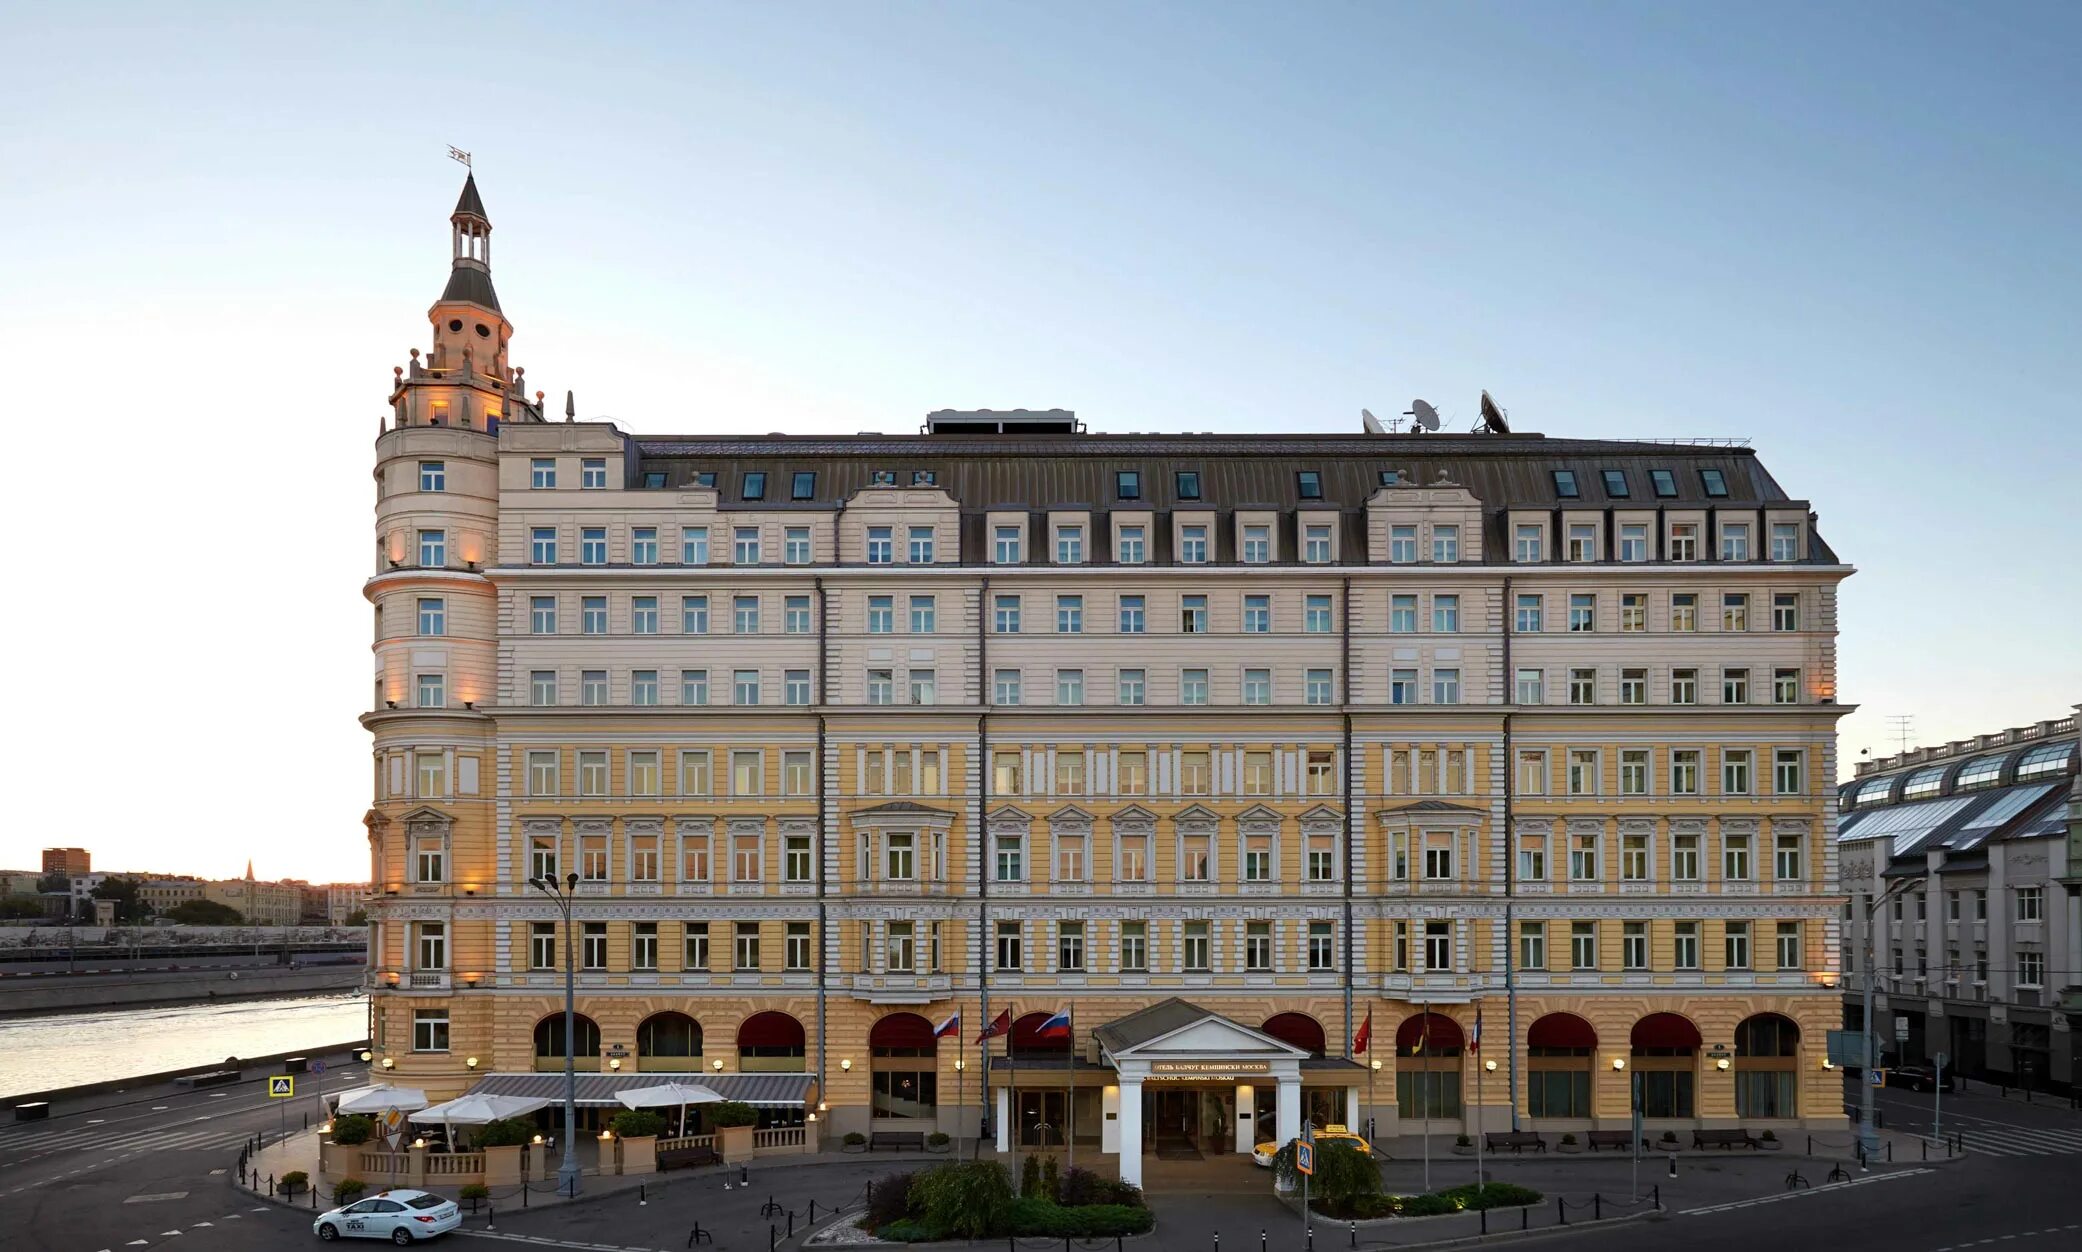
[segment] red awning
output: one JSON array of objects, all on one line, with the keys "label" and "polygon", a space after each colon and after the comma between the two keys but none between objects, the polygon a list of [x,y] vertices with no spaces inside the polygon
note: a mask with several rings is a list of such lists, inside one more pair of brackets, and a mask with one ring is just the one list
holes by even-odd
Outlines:
[{"label": "red awning", "polygon": [[737,1040],[739,1048],[754,1047],[804,1047],[806,1037],[802,1025],[790,1015],[775,1011],[767,1011],[756,1014],[745,1020],[738,1030]]},{"label": "red awning", "polygon": [[870,1032],[869,1043],[871,1047],[878,1047],[933,1050],[936,1046],[932,1026],[924,1017],[906,1012],[898,1012],[886,1015],[875,1022]]},{"label": "red awning", "polygon": [[1303,1048],[1315,1056],[1324,1055],[1326,1048],[1325,1034],[1321,1025],[1312,1017],[1305,1014],[1289,1012],[1276,1015],[1265,1022],[1262,1028],[1264,1033],[1298,1048]]},{"label": "red awning", "polygon": [[1637,1021],[1631,1031],[1631,1047],[1638,1048],[1698,1049],[1702,1043],[1700,1032],[1688,1019],[1673,1013],[1653,1013]]},{"label": "red awning", "polygon": [[1598,1046],[1596,1032],[1589,1022],[1578,1016],[1568,1013],[1550,1013],[1536,1020],[1529,1029],[1527,1041],[1530,1047],[1541,1048],[1594,1049]]}]

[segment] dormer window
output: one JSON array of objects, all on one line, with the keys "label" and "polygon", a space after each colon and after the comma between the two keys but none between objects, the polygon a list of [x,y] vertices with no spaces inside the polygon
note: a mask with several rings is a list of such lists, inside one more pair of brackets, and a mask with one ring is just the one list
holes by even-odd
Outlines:
[{"label": "dormer window", "polygon": [[664,489],[667,485],[667,474],[662,471],[646,471],[643,477],[643,484],[646,489]]},{"label": "dormer window", "polygon": [[1730,494],[1722,470],[1711,468],[1703,468],[1699,471],[1702,484],[1707,495],[1712,498],[1725,498]]},{"label": "dormer window", "polygon": [[1196,501],[1201,499],[1200,475],[1195,471],[1178,471],[1175,476],[1175,493],[1178,499]]},{"label": "dormer window", "polygon": [[809,500],[814,498],[816,487],[816,473],[812,471],[799,471],[792,474],[791,487],[791,498],[795,500]]},{"label": "dormer window", "polygon": [[1125,470],[1116,472],[1116,495],[1119,500],[1132,501],[1141,499],[1140,475],[1138,471]]},{"label": "dormer window", "polygon": [[1607,469],[1601,472],[1607,496],[1614,499],[1624,499],[1630,497],[1630,487],[1624,471],[1613,469]]},{"label": "dormer window", "polygon": [[1304,470],[1297,473],[1297,489],[1300,499],[1322,499],[1320,472],[1313,470]]},{"label": "dormer window", "polygon": [[892,470],[873,470],[871,474],[871,486],[896,486],[896,473]]},{"label": "dormer window", "polygon": [[1674,498],[1677,494],[1674,473],[1667,469],[1652,469],[1650,473],[1654,494],[1659,498]]},{"label": "dormer window", "polygon": [[937,475],[935,470],[914,470],[912,476],[912,486],[933,486],[937,484]]},{"label": "dormer window", "polygon": [[761,501],[766,497],[766,472],[752,471],[743,474],[741,485],[741,498],[746,501]]},{"label": "dormer window", "polygon": [[581,488],[595,490],[605,489],[608,485],[606,463],[603,458],[585,458],[581,464]]},{"label": "dormer window", "polygon": [[1551,472],[1557,497],[1569,499],[1579,498],[1580,493],[1573,470],[1557,469]]},{"label": "dormer window", "polygon": [[1398,485],[1401,481],[1401,476],[1399,470],[1389,469],[1379,470],[1378,479],[1379,485],[1384,487]]}]

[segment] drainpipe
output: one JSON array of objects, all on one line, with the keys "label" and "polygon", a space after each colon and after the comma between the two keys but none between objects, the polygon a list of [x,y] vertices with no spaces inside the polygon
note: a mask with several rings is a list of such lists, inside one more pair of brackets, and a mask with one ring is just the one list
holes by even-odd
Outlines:
[{"label": "drainpipe", "polygon": [[827,600],[822,577],[812,579],[817,613],[817,688],[812,695],[819,709],[816,716],[815,783],[818,818],[814,868],[817,908],[816,1008],[818,1049],[817,1072],[821,1092],[827,1089],[826,1051],[828,978],[827,955],[829,950],[826,857],[827,849],[826,776],[827,718],[821,708],[826,701],[826,683],[828,679]]},{"label": "drainpipe", "polygon": [[1344,940],[1343,966],[1344,1057],[1351,1060],[1354,1032],[1354,982],[1353,849],[1354,841],[1352,764],[1353,722],[1351,711],[1351,578],[1347,575],[1343,580],[1340,624],[1341,680],[1343,684],[1342,747],[1340,762],[1344,818],[1343,913],[1342,932]]},{"label": "drainpipe", "polygon": [[1513,809],[1515,778],[1511,704],[1515,697],[1512,663],[1513,613],[1511,576],[1503,578],[1501,614],[1502,618],[1501,663],[1505,711],[1502,718],[1503,788],[1502,835],[1505,846],[1504,974],[1507,1001],[1508,1059],[1508,1085],[1512,1131],[1520,1130],[1517,1011],[1515,977],[1515,841],[1513,831]]},{"label": "drainpipe", "polygon": [[[977,722],[978,788],[973,830],[976,849],[976,880],[978,885],[977,982],[979,998],[979,1031],[990,1024],[989,965],[991,953],[988,914],[988,867],[990,858],[986,818],[993,785],[993,762],[990,755],[988,731],[991,690],[988,663],[988,615],[990,611],[990,577],[986,574],[980,578],[976,624],[978,717]],[[978,1148],[990,1131],[991,1099],[989,1049],[986,1043],[981,1060]]]}]

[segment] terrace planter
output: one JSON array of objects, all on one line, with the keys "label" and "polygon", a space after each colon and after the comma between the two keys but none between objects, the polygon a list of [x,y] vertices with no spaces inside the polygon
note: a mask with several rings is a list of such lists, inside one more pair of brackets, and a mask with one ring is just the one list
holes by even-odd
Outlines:
[{"label": "terrace planter", "polygon": [[657,1172],[656,1145],[657,1136],[631,1136],[619,1140],[620,1149],[619,1158],[620,1172],[624,1174],[646,1174]]},{"label": "terrace planter", "polygon": [[754,1155],[754,1126],[720,1127],[715,1134],[716,1147],[725,1163],[732,1164],[751,1160]]},{"label": "terrace planter", "polygon": [[482,1149],[484,1161],[484,1181],[486,1186],[495,1188],[516,1185],[523,1181],[522,1168],[522,1145],[493,1146]]}]

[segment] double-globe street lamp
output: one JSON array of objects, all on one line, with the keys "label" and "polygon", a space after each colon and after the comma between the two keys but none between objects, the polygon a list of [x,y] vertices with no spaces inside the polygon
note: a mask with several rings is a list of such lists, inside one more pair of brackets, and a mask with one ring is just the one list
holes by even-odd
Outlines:
[{"label": "double-globe street lamp", "polygon": [[558,1175],[559,1194],[574,1198],[579,1194],[580,1171],[575,1154],[576,1129],[575,1072],[575,992],[573,956],[572,915],[578,876],[574,871],[560,881],[554,876],[529,878],[529,884],[546,895],[556,904],[563,918],[565,991],[564,1036],[564,1071],[565,1075],[563,1153]]}]

